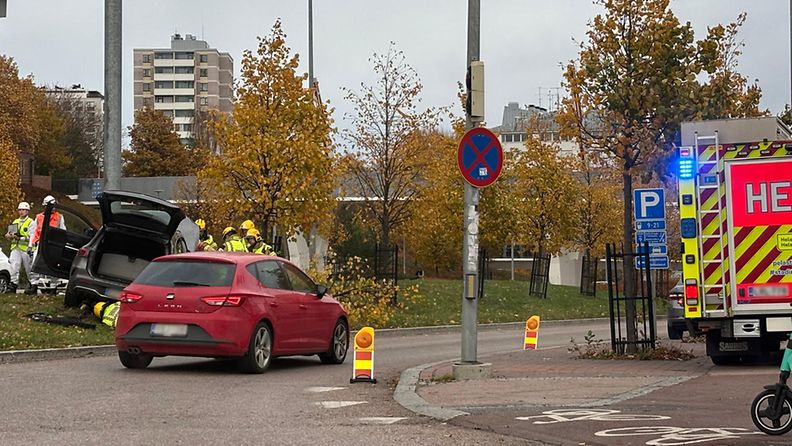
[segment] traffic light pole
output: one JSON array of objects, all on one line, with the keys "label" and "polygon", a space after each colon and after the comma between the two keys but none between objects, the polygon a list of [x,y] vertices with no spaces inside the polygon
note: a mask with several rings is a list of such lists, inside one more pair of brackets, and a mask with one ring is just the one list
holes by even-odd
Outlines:
[{"label": "traffic light pole", "polygon": [[[464,283],[462,301],[461,328],[461,361],[453,365],[453,374],[455,379],[471,379],[487,377],[490,369],[489,364],[480,364],[477,359],[477,322],[478,258],[479,243],[478,238],[479,216],[478,209],[480,190],[465,181],[464,188],[463,279]],[[467,59],[467,68],[472,62],[480,60],[480,0],[468,0]],[[466,109],[466,131],[477,126],[480,118],[474,119],[471,114],[470,106]],[[468,89],[467,94],[472,94]]]}]

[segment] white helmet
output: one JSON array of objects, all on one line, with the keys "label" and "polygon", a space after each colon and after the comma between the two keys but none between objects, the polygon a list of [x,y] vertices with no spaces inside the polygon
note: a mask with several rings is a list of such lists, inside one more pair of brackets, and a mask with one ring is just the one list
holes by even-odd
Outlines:
[{"label": "white helmet", "polygon": [[46,206],[47,205],[56,203],[56,199],[53,196],[49,195],[45,197],[42,203],[42,205]]},{"label": "white helmet", "polygon": [[20,202],[18,206],[18,210],[30,210],[30,204],[27,202],[23,202]]}]

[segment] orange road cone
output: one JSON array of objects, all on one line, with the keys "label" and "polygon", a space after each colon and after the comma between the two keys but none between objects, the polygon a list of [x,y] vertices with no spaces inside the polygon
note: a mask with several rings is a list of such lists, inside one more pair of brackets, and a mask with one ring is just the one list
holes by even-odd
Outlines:
[{"label": "orange road cone", "polygon": [[350,383],[362,382],[375,383],[377,382],[374,376],[374,329],[370,327],[364,327],[355,335],[354,342],[353,376],[350,380]]},{"label": "orange road cone", "polygon": [[533,350],[537,349],[538,343],[538,331],[540,324],[540,318],[537,314],[529,318],[526,322],[525,334],[524,343],[524,350]]}]

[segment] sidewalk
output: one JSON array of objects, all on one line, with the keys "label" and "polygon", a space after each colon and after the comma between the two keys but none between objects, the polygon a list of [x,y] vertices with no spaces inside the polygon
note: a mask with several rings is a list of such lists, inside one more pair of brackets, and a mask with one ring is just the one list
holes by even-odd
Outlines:
[{"label": "sidewalk", "polygon": [[492,364],[492,377],[484,380],[456,382],[452,380],[452,362],[442,363],[423,368],[418,375],[415,392],[429,407],[447,409],[471,413],[497,408],[512,408],[546,406],[596,407],[617,403],[706,374],[713,367],[704,353],[704,343],[679,344],[686,350],[692,350],[697,357],[688,361],[597,360],[577,359],[564,347],[515,352],[487,357],[481,360]]}]

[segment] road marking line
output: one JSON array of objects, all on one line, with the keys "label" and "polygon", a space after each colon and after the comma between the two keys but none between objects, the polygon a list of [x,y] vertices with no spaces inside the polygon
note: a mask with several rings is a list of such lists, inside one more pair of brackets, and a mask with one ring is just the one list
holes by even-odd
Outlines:
[{"label": "road marking line", "polygon": [[316,402],[315,404],[326,409],[332,409],[345,407],[368,403],[365,401],[322,401],[320,402]]},{"label": "road marking line", "polygon": [[361,422],[367,424],[389,425],[397,422],[408,419],[405,417],[364,417],[357,419]]},{"label": "road marking line", "polygon": [[347,387],[310,387],[305,390],[306,392],[319,393],[328,392],[347,389],[345,388]]}]

